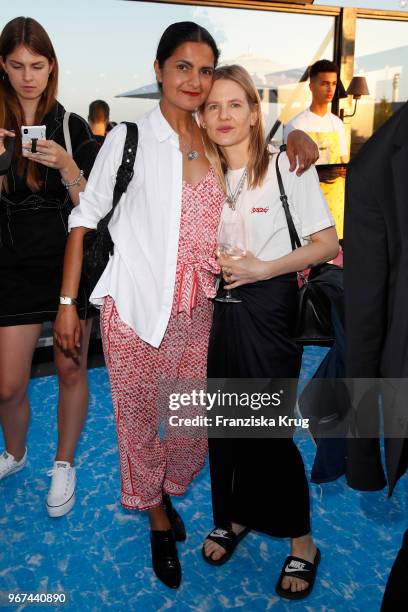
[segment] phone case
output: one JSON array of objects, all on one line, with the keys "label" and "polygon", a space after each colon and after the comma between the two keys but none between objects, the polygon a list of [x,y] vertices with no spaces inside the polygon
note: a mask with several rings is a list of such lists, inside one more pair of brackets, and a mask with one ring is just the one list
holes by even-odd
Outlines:
[{"label": "phone case", "polygon": [[45,124],[40,126],[21,126],[21,130],[22,142],[23,144],[28,143],[35,139],[39,140],[46,139],[46,128]]}]

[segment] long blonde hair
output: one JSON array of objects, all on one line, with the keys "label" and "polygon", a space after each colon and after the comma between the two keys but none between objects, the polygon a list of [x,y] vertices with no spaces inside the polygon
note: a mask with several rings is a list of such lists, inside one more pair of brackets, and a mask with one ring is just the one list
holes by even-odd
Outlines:
[{"label": "long blonde hair", "polygon": [[[245,68],[239,65],[226,65],[218,68],[214,71],[213,82],[223,79],[232,81],[238,84],[244,90],[250,108],[257,111],[257,116],[255,124],[251,128],[251,132],[249,146],[249,160],[247,166],[249,188],[253,189],[261,185],[266,175],[270,158],[270,154],[268,150],[265,136],[263,116],[261,110],[261,101],[256,87],[250,75]],[[201,128],[203,140],[207,157],[214,168],[222,185],[225,187],[225,174],[228,168],[227,160],[221,148],[210,140],[205,129]],[[200,110],[203,112],[205,105]]]}]

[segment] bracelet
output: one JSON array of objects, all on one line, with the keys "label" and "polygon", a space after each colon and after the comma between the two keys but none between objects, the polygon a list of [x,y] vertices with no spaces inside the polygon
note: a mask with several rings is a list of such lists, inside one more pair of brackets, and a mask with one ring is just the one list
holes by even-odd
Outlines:
[{"label": "bracelet", "polygon": [[79,176],[77,178],[70,182],[68,181],[64,181],[61,177],[61,181],[65,188],[69,188],[75,186],[79,184],[84,174],[83,170],[80,170]]},{"label": "bracelet", "polygon": [[77,305],[77,299],[69,297],[70,296],[60,296],[59,299],[59,303],[62,305]]}]

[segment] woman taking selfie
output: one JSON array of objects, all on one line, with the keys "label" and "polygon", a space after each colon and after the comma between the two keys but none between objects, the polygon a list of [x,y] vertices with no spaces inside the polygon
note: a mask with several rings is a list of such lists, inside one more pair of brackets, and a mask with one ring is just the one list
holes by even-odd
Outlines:
[{"label": "woman taking selfie", "polygon": [[[30,416],[27,391],[33,354],[44,322],[54,320],[58,310],[60,291],[69,212],[79,201],[79,193],[83,190],[97,152],[97,148],[85,121],[76,115],[70,115],[69,124],[73,158],[67,152],[63,133],[64,109],[57,101],[58,64],[51,41],[42,26],[31,18],[18,17],[7,24],[0,35],[0,418],[5,440],[5,451],[0,457],[0,480],[19,471],[25,466],[27,456],[26,439]],[[47,509],[50,516],[57,517],[67,513],[74,506],[76,477],[73,465],[75,449],[86,417],[88,401],[86,358],[91,321],[86,321],[86,298],[79,292],[78,302],[82,339],[80,355],[75,360],[55,345],[54,356],[59,383],[58,420],[58,446],[51,474],[51,485],[47,498]],[[39,134],[40,129],[32,126],[45,126],[45,138],[22,143],[22,135]]]},{"label": "woman taking selfie", "polygon": [[[215,278],[218,268],[215,260],[216,232],[224,194],[206,157],[200,131],[192,113],[205,101],[212,84],[212,76],[219,54],[216,44],[207,30],[189,21],[170,25],[163,34],[158,46],[154,68],[161,95],[160,104],[138,120],[139,139],[134,175],[124,196],[114,212],[109,228],[114,244],[114,252],[91,296],[91,301],[101,307],[101,330],[112,392],[118,438],[121,476],[121,502],[127,508],[147,511],[149,516],[152,563],[156,575],[169,587],[177,588],[181,581],[181,570],[175,542],[185,540],[186,536],[182,520],[171,504],[170,495],[182,495],[203,466],[207,450],[207,440],[179,437],[172,430],[164,440],[158,433],[158,395],[161,379],[205,379],[207,349],[212,313],[211,299],[215,294]],[[76,298],[82,262],[83,237],[111,208],[115,177],[122,158],[126,129],[122,124],[109,133],[99,155],[80,204],[71,214],[63,286],[63,293]],[[79,325],[75,307],[61,306],[57,322],[57,334],[65,350],[75,351],[74,337]],[[304,164],[313,162],[314,148],[311,156],[306,152]],[[304,134],[299,133],[295,144],[305,143]]]},{"label": "woman taking selfie", "polygon": [[[225,66],[215,70],[213,86],[200,115],[208,157],[226,189],[227,197],[221,215],[220,236],[228,224],[237,231],[241,219],[246,246],[240,236],[240,257],[219,256],[226,287],[219,289],[219,298],[229,289],[235,302],[228,303],[216,301],[209,346],[208,377],[297,379],[300,372],[301,352],[293,339],[297,284],[296,272],[312,265],[332,259],[338,253],[338,243],[333,220],[320,190],[318,178],[314,167],[299,177],[289,171],[289,162],[285,153],[279,157],[279,166],[295,225],[304,245],[292,252],[288,227],[280,196],[275,167],[276,155],[270,152],[265,142],[259,95],[249,74],[241,66]],[[278,594],[289,599],[300,599],[311,593],[320,556],[310,534],[310,517],[308,485],[301,456],[291,437],[268,439],[209,439],[213,507],[215,528],[206,539],[203,548],[204,559],[210,564],[221,565],[229,559],[237,544],[251,528],[273,536],[291,538],[291,556],[286,559],[277,587]],[[230,246],[237,238],[237,234],[228,239]]]}]

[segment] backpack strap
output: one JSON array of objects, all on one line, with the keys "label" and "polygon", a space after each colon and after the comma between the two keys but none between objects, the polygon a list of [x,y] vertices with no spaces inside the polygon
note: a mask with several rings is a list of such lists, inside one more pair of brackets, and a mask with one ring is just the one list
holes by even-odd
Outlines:
[{"label": "backpack strap", "polygon": [[287,196],[285,192],[278,161],[281,154],[286,148],[281,147],[280,151],[276,158],[276,172],[278,184],[280,192],[280,197],[285,214],[291,241],[292,250],[294,250],[301,247],[302,245],[299,237],[289,208]]},{"label": "backpack strap", "polygon": [[138,129],[137,124],[130,122],[121,122],[126,125],[127,131],[121,164],[117,172],[115,185],[113,193],[113,202],[112,209],[114,209],[118,203],[121,197],[126,191],[129,184],[134,174],[134,166],[138,144]]},{"label": "backpack strap", "polygon": [[69,112],[65,112],[63,120],[63,131],[65,143],[66,150],[71,157],[73,156],[71,139],[70,135],[69,126],[69,120],[71,113]]}]

